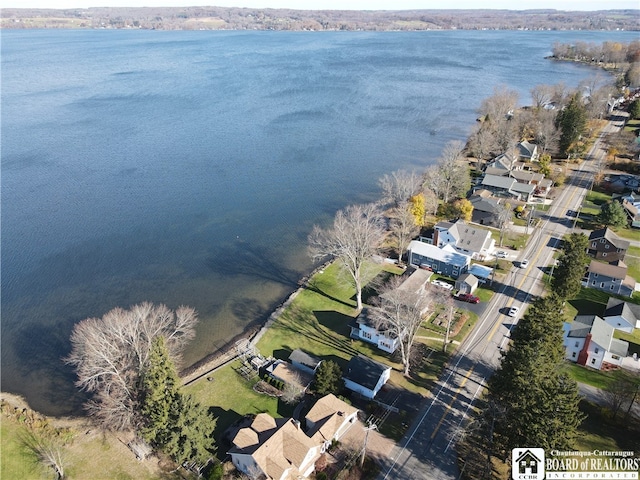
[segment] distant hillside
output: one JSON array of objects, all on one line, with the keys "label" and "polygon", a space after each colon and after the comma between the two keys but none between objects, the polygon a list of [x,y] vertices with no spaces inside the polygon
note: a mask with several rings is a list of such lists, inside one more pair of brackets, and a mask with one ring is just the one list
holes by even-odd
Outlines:
[{"label": "distant hillside", "polygon": [[184,7],[106,8],[82,9],[24,9],[8,8],[2,9],[0,27],[4,29],[45,28],[127,28],[177,30],[285,30],[308,31],[335,30],[366,31],[480,29],[536,30],[640,30],[640,10],[609,10],[589,12],[546,10],[422,10],[400,11],[308,11],[304,10],[209,7]]}]

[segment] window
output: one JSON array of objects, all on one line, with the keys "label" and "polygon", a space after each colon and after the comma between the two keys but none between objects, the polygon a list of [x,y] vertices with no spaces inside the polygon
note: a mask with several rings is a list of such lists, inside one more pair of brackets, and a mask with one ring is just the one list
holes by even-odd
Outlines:
[{"label": "window", "polygon": [[609,249],[609,244],[606,244],[605,247],[605,249]]},{"label": "window", "polygon": [[600,288],[604,288],[605,287],[605,283],[603,282],[600,283]]},{"label": "window", "polygon": [[617,355],[611,355],[611,358],[615,360],[619,360],[621,358]]},{"label": "window", "polygon": [[365,332],[367,331],[363,332],[362,331],[362,335],[364,338],[371,339],[372,337],[372,336],[370,332]]},{"label": "window", "polygon": [[575,343],[575,347],[578,348],[579,347],[579,343],[577,340]]},{"label": "window", "polygon": [[599,353],[599,349],[597,346],[594,351],[595,354],[598,354]]},{"label": "window", "polygon": [[576,358],[576,352],[573,352],[572,354],[572,358]]},{"label": "window", "polygon": [[593,275],[595,279],[596,278],[598,277],[598,273],[594,273]]},{"label": "window", "polygon": [[596,360],[597,359],[592,359],[591,363],[594,364],[595,364]]},{"label": "window", "polygon": [[600,238],[600,243],[604,243],[605,241],[605,240],[603,237],[601,240]]},{"label": "window", "polygon": [[593,242],[591,246],[593,247],[591,248],[596,248],[597,244],[596,242]]},{"label": "window", "polygon": [[606,251],[605,253],[604,251],[602,254],[602,257],[606,257],[607,255]]},{"label": "window", "polygon": [[594,281],[596,280],[592,281],[592,285],[595,286],[596,285],[596,281]]},{"label": "window", "polygon": [[614,285],[612,283],[610,286],[610,290],[613,290],[614,289]]}]

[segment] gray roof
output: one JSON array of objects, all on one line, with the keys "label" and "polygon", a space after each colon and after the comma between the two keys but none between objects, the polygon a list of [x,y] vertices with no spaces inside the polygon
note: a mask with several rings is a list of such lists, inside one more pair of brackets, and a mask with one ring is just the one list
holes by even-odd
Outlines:
[{"label": "gray roof", "polygon": [[525,141],[521,142],[517,145],[519,153],[521,157],[531,158],[537,150],[537,145],[529,142],[528,141]]},{"label": "gray roof", "polygon": [[598,240],[604,238],[607,240],[617,248],[623,249],[625,250],[629,248],[630,242],[622,239],[616,235],[613,231],[608,228],[603,228],[592,232],[589,237],[590,241]]},{"label": "gray roof", "polygon": [[411,269],[408,268],[404,275],[408,276],[403,282],[398,289],[415,293],[419,293],[422,288],[429,279],[431,272],[421,269],[416,269],[411,273],[407,275],[407,272],[411,272]]},{"label": "gray roof", "polygon": [[604,317],[617,316],[621,316],[635,326],[635,325],[640,317],[640,305],[629,303],[613,297],[610,297],[607,304],[607,307],[603,315]]},{"label": "gray roof", "polygon": [[446,245],[442,248],[419,241],[413,240],[410,244],[408,250],[419,255],[454,266],[463,267],[470,263],[470,257],[457,252],[450,245]]},{"label": "gray roof", "polygon": [[456,280],[456,283],[465,283],[472,286],[477,286],[478,284],[478,278],[472,274],[470,273],[466,273],[462,275]]},{"label": "gray roof", "polygon": [[525,183],[534,182],[539,182],[543,180],[544,176],[543,174],[526,171],[514,171],[510,172],[510,177],[514,178],[520,182],[527,182]]},{"label": "gray roof", "polygon": [[570,329],[568,333],[568,337],[581,338],[585,338],[590,332],[595,319],[600,319],[600,317],[593,315],[577,315],[571,323],[570,325]]},{"label": "gray roof", "polygon": [[586,338],[590,333],[592,341],[611,353],[624,357],[627,356],[628,348],[628,342],[613,338],[615,328],[607,323],[601,317],[594,315],[578,315],[571,324],[568,337],[579,338]]},{"label": "gray roof", "polygon": [[374,390],[380,378],[385,371],[391,369],[391,367],[359,354],[358,356],[352,357],[347,366],[343,378],[354,382],[370,390]]},{"label": "gray roof", "polygon": [[295,362],[306,366],[314,370],[321,361],[322,360],[299,349],[296,349],[290,354],[289,359],[292,363]]},{"label": "gray roof", "polygon": [[514,183],[518,183],[515,179],[508,177],[486,174],[482,181],[482,185],[508,190],[512,187]]},{"label": "gray roof", "polygon": [[497,199],[491,198],[476,197],[469,198],[474,207],[474,211],[486,212],[494,214],[500,211],[500,203]]},{"label": "gray roof", "polygon": [[527,184],[516,182],[512,187],[511,189],[513,192],[522,193],[532,194],[535,190],[536,189],[536,185],[532,184]]},{"label": "gray roof", "polygon": [[[448,229],[449,233],[456,239],[456,247],[475,252],[479,252],[488,247],[491,240],[491,236],[489,231],[484,229],[474,227],[461,220],[452,223]],[[441,222],[435,226],[437,227],[446,222]]]}]

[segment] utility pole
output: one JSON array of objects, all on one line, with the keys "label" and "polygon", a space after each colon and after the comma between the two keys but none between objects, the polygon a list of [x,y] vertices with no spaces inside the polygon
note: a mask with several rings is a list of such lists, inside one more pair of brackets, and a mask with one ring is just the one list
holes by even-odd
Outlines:
[{"label": "utility pole", "polygon": [[377,430],[377,426],[374,422],[373,424],[369,424],[369,426],[364,428],[365,432],[365,437],[360,462],[360,466],[362,469],[364,462],[365,456],[368,439],[369,432],[372,430]]}]

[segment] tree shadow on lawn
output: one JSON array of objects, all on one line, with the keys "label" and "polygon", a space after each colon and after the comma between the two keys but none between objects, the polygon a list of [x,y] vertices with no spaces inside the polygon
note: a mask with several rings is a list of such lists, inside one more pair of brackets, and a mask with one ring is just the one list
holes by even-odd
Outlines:
[{"label": "tree shadow on lawn", "polygon": [[227,450],[231,447],[231,442],[244,418],[244,416],[232,410],[226,410],[220,407],[210,406],[207,411],[217,420],[213,435],[214,439],[218,448],[217,452],[218,458],[223,459],[226,455]]},{"label": "tree shadow on lawn", "polygon": [[355,298],[353,302],[348,302],[342,299],[340,299],[326,292],[320,287],[318,282],[316,282],[313,277],[307,281],[303,287],[305,289],[313,292],[323,296],[333,301],[346,306],[350,308],[355,308],[356,306]]}]

